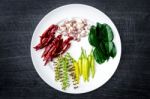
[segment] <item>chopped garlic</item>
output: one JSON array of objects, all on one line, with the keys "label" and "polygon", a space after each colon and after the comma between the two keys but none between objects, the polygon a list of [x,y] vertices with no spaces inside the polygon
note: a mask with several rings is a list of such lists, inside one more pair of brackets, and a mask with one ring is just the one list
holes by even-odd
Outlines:
[{"label": "chopped garlic", "polygon": [[59,27],[59,31],[63,31],[61,33],[65,36],[71,36],[75,38],[73,39],[79,42],[81,39],[81,37],[86,37],[89,31],[89,26],[87,20],[87,19],[73,18],[70,20],[65,20],[61,26]]}]

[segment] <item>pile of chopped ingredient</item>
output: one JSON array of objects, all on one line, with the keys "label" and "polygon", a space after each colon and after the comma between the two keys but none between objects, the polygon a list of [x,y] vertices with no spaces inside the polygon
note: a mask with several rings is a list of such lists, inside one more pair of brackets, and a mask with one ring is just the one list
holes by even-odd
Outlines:
[{"label": "pile of chopped ingredient", "polygon": [[[53,58],[58,57],[58,56],[63,54],[64,53],[70,48],[71,44],[70,40],[75,40],[79,42],[82,36],[83,37],[84,37],[88,35],[89,30],[89,26],[86,19],[74,18],[70,19],[72,20],[67,20],[63,21],[63,24],[57,25],[52,24],[40,37],[40,41],[39,44],[37,44],[34,48],[37,50],[45,48],[43,49],[45,49],[42,55],[43,61],[45,61],[45,65],[50,61],[54,60],[53,59]],[[64,38],[65,36],[65,40]]]},{"label": "pile of chopped ingredient", "polygon": [[55,62],[54,61],[55,69],[55,79],[57,82],[61,82],[62,89],[65,90],[70,86],[69,76],[70,77],[71,77],[73,84],[75,89],[78,88],[80,82],[80,78],[83,77],[84,81],[84,82],[89,81],[90,76],[92,76],[92,78],[94,78],[95,72],[95,62],[93,54],[93,51],[91,51],[91,53],[87,55],[85,50],[82,47],[81,49],[82,51],[78,60],[75,60],[68,52],[67,54],[63,56],[59,56]]},{"label": "pile of chopped ingredient", "polygon": [[74,38],[72,37],[71,36],[64,40],[62,37],[62,35],[60,34],[56,36],[55,34],[58,28],[58,26],[56,25],[52,25],[40,36],[40,40],[39,44],[37,44],[34,48],[37,50],[45,48],[43,49],[45,49],[41,57],[43,58],[43,61],[45,61],[45,65],[50,61],[54,60],[52,59],[56,57],[57,57],[62,54],[66,52],[70,47],[71,46],[71,42],[70,41]]},{"label": "pile of chopped ingredient", "polygon": [[65,36],[71,36],[75,38],[73,39],[79,42],[81,39],[81,37],[86,37],[88,35],[90,26],[87,22],[87,19],[73,18],[70,20],[66,20],[60,23],[59,30],[58,28],[59,33],[60,33]]}]

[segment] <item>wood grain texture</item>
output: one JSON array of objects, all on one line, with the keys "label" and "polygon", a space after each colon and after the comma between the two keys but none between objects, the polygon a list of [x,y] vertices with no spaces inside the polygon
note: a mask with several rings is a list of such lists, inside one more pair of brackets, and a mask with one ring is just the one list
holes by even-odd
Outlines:
[{"label": "wood grain texture", "polygon": [[[150,44],[149,45],[150,37],[150,1],[146,0],[54,0],[0,0],[0,99],[86,99],[135,99],[150,99]],[[38,23],[42,18],[47,13],[55,8],[70,3],[81,3],[90,5],[95,7],[99,9],[105,13],[110,17],[117,27],[119,31],[121,37],[122,45],[122,55],[121,60],[119,66],[117,70],[111,79],[104,85],[100,88],[96,90],[89,93],[78,95],[74,95],[62,93],[50,87],[46,84],[41,79],[36,72],[33,66],[30,55],[30,43],[33,32],[35,28]]]}]

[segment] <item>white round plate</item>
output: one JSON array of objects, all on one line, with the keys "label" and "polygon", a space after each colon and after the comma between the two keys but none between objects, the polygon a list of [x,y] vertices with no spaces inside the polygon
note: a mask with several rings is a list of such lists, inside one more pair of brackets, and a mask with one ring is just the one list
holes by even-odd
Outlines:
[{"label": "white round plate", "polygon": [[[87,5],[79,4],[70,4],[68,5],[62,6],[55,9],[47,14],[39,23],[36,28],[32,37],[31,46],[31,55],[34,66],[37,72],[44,81],[53,88],[66,93],[79,94],[89,92],[96,89],[100,87],[108,81],[112,76],[116,70],[118,66],[120,60],[121,54],[121,43],[119,34],[116,27],[115,26],[108,16],[99,10],[93,7]],[[102,64],[101,65],[96,63],[96,70],[95,77],[92,79],[91,77],[89,82],[83,82],[83,80],[81,77],[81,82],[79,86],[79,88],[75,89],[71,86],[65,90],[63,90],[61,89],[61,85],[60,83],[55,81],[54,67],[53,64],[50,63],[46,66],[44,66],[44,63],[42,58],[41,57],[43,50],[35,51],[35,49],[33,49],[34,46],[38,44],[40,38],[39,37],[51,24],[55,24],[61,21],[62,20],[69,18],[73,18],[74,17],[84,18],[89,20],[94,24],[96,24],[96,22],[105,23],[106,23],[111,26],[112,29],[114,33],[114,42],[116,46],[117,50],[117,54],[115,58],[114,59],[110,58],[109,61]],[[72,41],[72,45],[70,49],[68,51],[73,57],[77,59],[81,53],[81,45],[85,50],[86,48],[87,53],[89,53],[91,48],[91,46],[88,41],[87,36],[86,38],[82,38],[82,39],[79,43],[74,41]]]}]

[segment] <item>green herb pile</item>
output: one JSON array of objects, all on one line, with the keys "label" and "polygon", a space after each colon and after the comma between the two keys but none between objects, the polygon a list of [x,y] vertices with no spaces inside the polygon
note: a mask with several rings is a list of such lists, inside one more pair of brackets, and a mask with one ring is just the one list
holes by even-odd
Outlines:
[{"label": "green herb pile", "polygon": [[101,64],[105,62],[107,59],[108,61],[110,57],[114,58],[116,56],[117,52],[116,47],[113,41],[114,37],[113,32],[111,28],[108,24],[103,24],[97,23],[96,26],[92,25],[90,29],[89,37],[88,38],[89,42],[94,48],[93,54],[95,59],[97,63]]}]

